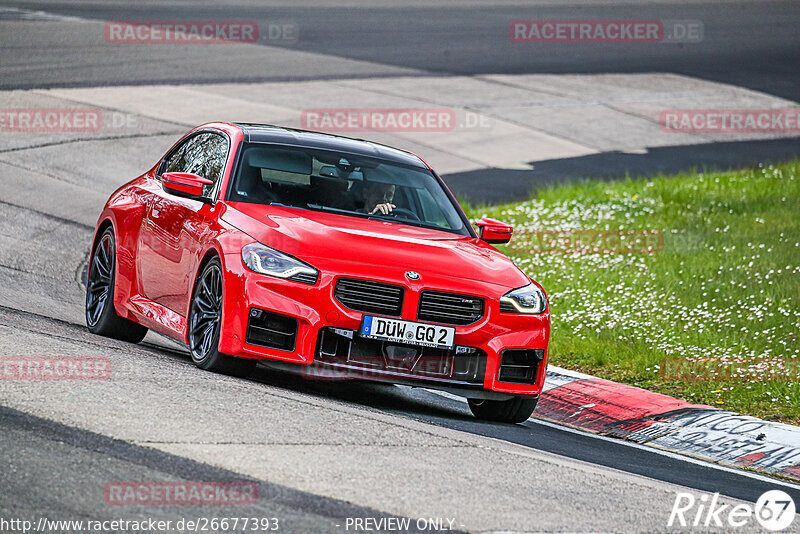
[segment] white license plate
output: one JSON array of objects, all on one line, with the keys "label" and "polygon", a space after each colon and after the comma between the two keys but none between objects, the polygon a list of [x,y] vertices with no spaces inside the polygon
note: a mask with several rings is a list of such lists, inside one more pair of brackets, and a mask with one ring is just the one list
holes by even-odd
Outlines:
[{"label": "white license plate", "polygon": [[359,333],[364,338],[445,349],[452,349],[454,345],[455,327],[450,327],[382,317],[364,315]]}]

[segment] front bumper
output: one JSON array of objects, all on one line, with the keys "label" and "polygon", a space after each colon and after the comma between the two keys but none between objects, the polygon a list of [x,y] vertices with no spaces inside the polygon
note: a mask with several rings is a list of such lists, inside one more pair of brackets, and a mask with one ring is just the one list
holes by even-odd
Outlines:
[{"label": "front bumper", "polygon": [[[478,283],[449,276],[426,274],[418,282],[404,279],[404,271],[386,267],[350,263],[321,269],[319,280],[313,285],[284,280],[252,272],[243,265],[240,254],[225,255],[225,299],[219,348],[221,352],[239,357],[276,360],[303,365],[308,376],[321,378],[338,376],[403,383],[460,391],[493,392],[517,395],[540,395],[544,380],[550,329],[549,312],[539,315],[500,313],[499,296],[513,288],[500,288],[490,283]],[[345,307],[333,296],[336,280],[342,277],[375,280],[405,287],[401,319],[416,321],[420,290],[431,289],[481,297],[486,300],[482,319],[468,326],[456,326],[455,350],[419,349],[416,354],[393,347],[389,344],[360,338],[357,333],[363,314]],[[525,370],[525,377],[510,366],[527,359],[535,362],[535,371]],[[259,323],[263,330],[247,329]],[[518,349],[531,349],[529,354]]]}]

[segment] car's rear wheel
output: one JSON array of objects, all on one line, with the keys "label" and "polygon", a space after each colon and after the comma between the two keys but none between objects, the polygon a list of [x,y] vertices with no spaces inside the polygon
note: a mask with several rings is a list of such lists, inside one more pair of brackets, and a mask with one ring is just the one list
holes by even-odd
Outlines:
[{"label": "car's rear wheel", "polygon": [[252,372],[256,364],[255,360],[236,358],[220,353],[218,349],[222,318],[223,296],[223,285],[222,270],[220,260],[215,257],[208,262],[202,271],[196,282],[188,319],[188,338],[193,364],[202,369],[241,377],[246,376]]},{"label": "car's rear wheel", "polygon": [[500,401],[496,400],[472,399],[468,399],[469,406],[473,414],[479,419],[498,422],[511,423],[520,423],[526,421],[533,413],[538,401],[538,397],[514,397],[514,398]]},{"label": "car's rear wheel", "polygon": [[116,254],[114,232],[112,227],[108,227],[102,234],[92,252],[88,270],[85,309],[86,322],[90,332],[104,336],[131,342],[137,343],[143,339],[147,332],[147,328],[132,321],[117,315],[114,305],[115,271]]}]

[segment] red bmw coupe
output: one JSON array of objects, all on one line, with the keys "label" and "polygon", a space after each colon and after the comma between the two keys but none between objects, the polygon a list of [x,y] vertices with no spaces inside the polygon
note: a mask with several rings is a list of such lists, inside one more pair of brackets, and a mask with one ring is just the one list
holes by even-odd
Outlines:
[{"label": "red bmw coupe", "polygon": [[512,227],[491,219],[478,220],[477,234],[442,179],[420,158],[410,153],[367,141],[264,125],[212,123],[197,127],[178,141],[152,169],[113,192],[99,217],[90,258],[86,298],[86,320],[90,332],[133,342],[142,340],[148,328],[188,344],[194,364],[203,369],[245,376],[259,360],[285,361],[313,376],[360,378],[434,388],[465,396],[477,418],[507,422],[524,422],[533,412],[544,382],[550,323],[545,291],[491,245],[510,241]]}]

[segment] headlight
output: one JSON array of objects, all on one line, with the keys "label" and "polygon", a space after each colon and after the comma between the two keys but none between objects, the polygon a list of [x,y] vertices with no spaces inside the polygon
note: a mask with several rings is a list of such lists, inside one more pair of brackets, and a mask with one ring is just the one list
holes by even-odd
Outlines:
[{"label": "headlight", "polygon": [[502,312],[535,314],[542,314],[546,309],[547,305],[544,293],[536,285],[532,283],[528,285],[514,290],[501,297],[500,302],[500,309]]},{"label": "headlight", "polygon": [[310,284],[316,283],[318,271],[304,262],[257,242],[244,246],[242,250],[242,257],[246,266],[254,272]]}]

